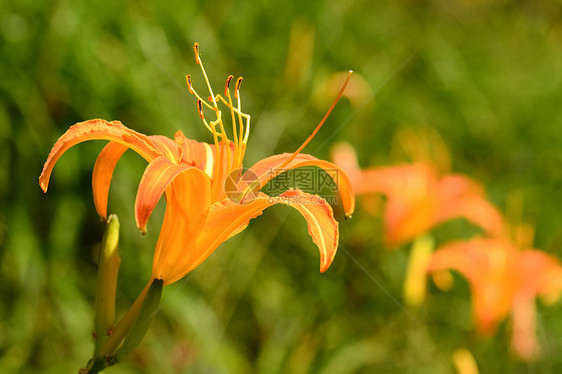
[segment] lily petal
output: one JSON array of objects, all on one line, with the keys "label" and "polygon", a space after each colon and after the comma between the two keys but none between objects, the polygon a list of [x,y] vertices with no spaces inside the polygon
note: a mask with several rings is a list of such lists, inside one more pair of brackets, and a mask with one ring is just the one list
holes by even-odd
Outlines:
[{"label": "lily petal", "polygon": [[181,157],[183,161],[196,167],[205,172],[210,177],[212,178],[214,162],[214,145],[210,145],[206,143],[196,141],[185,137],[182,131],[177,131],[175,135],[175,142],[181,147],[182,151]]},{"label": "lily petal", "polygon": [[[199,169],[184,163],[178,164],[174,163],[165,156],[160,156],[150,163],[143,174],[138,190],[135,203],[135,217],[138,228],[144,233],[146,230],[146,224],[152,212],[163,193],[170,184],[179,174],[190,171],[193,172],[202,173]],[[191,193],[191,191],[184,191],[185,194]]]},{"label": "lily petal", "polygon": [[489,234],[496,237],[505,237],[505,228],[502,216],[496,208],[486,200],[484,190],[478,183],[469,178],[459,174],[448,175],[440,179],[432,168],[428,164],[417,163],[402,165],[368,169],[361,173],[361,177],[356,189],[357,193],[377,192],[387,196],[387,205],[384,213],[386,242],[391,246],[396,246],[412,239],[418,235],[445,221],[463,217],[473,224],[480,227]]},{"label": "lily petal", "polygon": [[277,197],[269,197],[262,193],[253,201],[244,205],[237,204],[227,199],[214,204],[211,208],[201,239],[196,246],[203,250],[200,261],[190,261],[196,266],[224,241],[243,230],[248,224],[250,220],[260,215],[266,208],[275,204],[285,204],[297,209],[307,221],[308,230],[314,242],[319,248],[321,260],[320,271],[325,272],[331,264],[337,250],[339,233],[337,221],[334,219],[332,209],[320,196],[308,194],[297,189],[287,191]]},{"label": "lily petal", "polygon": [[53,167],[60,156],[71,147],[84,141],[97,139],[115,141],[125,145],[132,149],[148,161],[158,156],[158,151],[147,136],[130,129],[121,124],[121,122],[117,121],[108,122],[101,119],[95,119],[75,124],[72,126],[57,140],[50,153],[39,178],[40,187],[46,192]]},{"label": "lily petal", "polygon": [[490,203],[485,198],[478,196],[467,196],[451,201],[444,200],[437,212],[435,220],[435,224],[457,218],[464,218],[473,224],[481,228],[490,235],[496,237],[503,237],[505,234],[504,227],[504,222],[501,213]]},{"label": "lily petal", "polygon": [[193,257],[197,257],[200,251],[196,245],[197,238],[203,231],[209,212],[211,184],[210,178],[197,168],[192,168],[189,172],[181,173],[175,178],[166,191],[167,201],[165,216],[159,236],[153,260],[153,277],[164,279],[165,284],[169,284],[180,278],[175,275],[182,273],[180,277],[186,274],[183,270]]},{"label": "lily petal", "polygon": [[390,197],[399,196],[403,199],[405,198],[409,200],[425,196],[432,187],[431,182],[437,178],[430,167],[424,164],[419,163],[417,164],[409,164],[392,166],[371,168],[364,170],[357,186],[354,186],[357,193],[375,192],[383,194]]},{"label": "lily petal", "polygon": [[562,267],[559,260],[552,256],[539,250],[532,249],[528,249],[521,252],[519,258],[519,281],[515,298],[514,298],[512,311],[513,327],[512,340],[511,344],[512,348],[519,356],[525,360],[529,360],[536,357],[540,353],[540,349],[537,339],[536,332],[536,317],[535,298],[540,295],[549,295],[558,294],[562,289]]},{"label": "lily petal", "polygon": [[416,237],[431,228],[437,202],[429,196],[423,199],[409,199],[405,194],[403,200],[396,196],[388,197],[386,208],[384,212],[385,240],[386,245],[390,248],[396,247]]},{"label": "lily petal", "polygon": [[162,155],[166,156],[169,159],[176,163],[179,163],[181,158],[181,149],[179,145],[173,140],[165,136],[159,135],[153,135],[149,137],[150,139],[158,149]]},{"label": "lily petal", "polygon": [[324,199],[317,195],[307,194],[297,189],[287,191],[274,199],[275,202],[291,206],[300,212],[307,222],[308,231],[314,243],[318,246],[320,253],[320,271],[325,272],[332,263],[337,251],[339,235],[338,223],[334,218],[332,208]]},{"label": "lily petal", "polygon": [[[309,232],[314,242],[319,248],[321,259],[320,269],[323,273],[330,265],[336,253],[339,235],[338,224],[334,218],[331,207],[321,197],[305,193],[299,190],[290,190],[279,196],[272,198],[262,193],[253,201],[246,204],[237,204],[228,199],[216,203],[211,206],[204,227],[200,228],[201,235],[195,243],[191,237],[185,235],[178,220],[173,220],[171,214],[166,216],[163,226],[167,231],[168,236],[161,233],[157,248],[166,248],[167,252],[172,250],[176,254],[166,261],[163,254],[159,255],[161,261],[155,261],[154,276],[169,275],[165,280],[165,284],[170,284],[181,278],[201,264],[220,244],[246,228],[250,220],[262,214],[264,209],[278,203],[291,206],[299,211],[307,221]],[[178,240],[180,235],[184,240]]]},{"label": "lily petal", "polygon": [[357,160],[357,156],[355,151],[351,144],[343,142],[339,142],[331,150],[331,157],[335,164],[341,167],[349,176],[354,188],[356,188],[361,178],[361,170]]},{"label": "lily petal", "polygon": [[107,207],[110,184],[115,167],[120,158],[129,147],[125,145],[115,142],[110,142],[101,151],[95,163],[92,175],[92,185],[94,202],[98,215],[105,220],[107,219]]},{"label": "lily petal", "polygon": [[515,297],[513,302],[512,319],[512,330],[511,349],[521,358],[527,361],[537,357],[540,353],[540,348],[536,333],[536,311],[535,300],[522,297]]},{"label": "lily petal", "polygon": [[334,181],[338,186],[342,200],[342,203],[347,217],[350,217],[354,210],[355,206],[355,197],[349,176],[337,165],[333,163],[319,159],[313,156],[306,154],[299,154],[287,165],[280,169],[281,165],[293,154],[290,153],[284,153],[265,158],[259,161],[247,170],[254,173],[259,177],[260,183],[260,189],[278,175],[286,171],[296,168],[308,166],[315,166],[324,170]]},{"label": "lily petal", "polygon": [[438,192],[440,205],[435,218],[435,224],[456,218],[464,218],[475,225],[481,227],[484,231],[493,236],[502,237],[505,235],[505,226],[501,213],[485,197],[484,189],[475,181],[463,175],[452,174],[441,179],[438,183]]},{"label": "lily petal", "polygon": [[494,239],[475,239],[465,242],[459,242],[444,246],[433,254],[428,270],[430,272],[448,269],[457,270],[468,280],[470,284],[476,321],[479,332],[485,334],[493,332],[499,321],[505,318],[511,308],[517,284],[516,264],[518,260],[518,254],[515,248],[506,240]]}]

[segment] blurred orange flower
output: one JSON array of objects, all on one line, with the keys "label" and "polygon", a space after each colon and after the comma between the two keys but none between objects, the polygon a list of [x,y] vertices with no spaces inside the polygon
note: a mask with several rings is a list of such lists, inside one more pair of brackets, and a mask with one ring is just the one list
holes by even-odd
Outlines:
[{"label": "blurred orange flower", "polygon": [[468,281],[471,289],[474,314],[478,331],[483,334],[493,333],[498,324],[511,312],[512,322],[512,350],[523,359],[531,359],[540,352],[535,331],[535,297],[540,296],[556,296],[562,289],[562,266],[557,259],[541,251],[534,249],[519,250],[510,241],[503,239],[478,238],[469,241],[453,243],[440,248],[434,252],[429,262],[428,271],[434,273],[450,269],[460,272]]},{"label": "blurred orange flower", "polygon": [[344,169],[349,174],[355,194],[379,193],[385,195],[387,199],[384,211],[385,239],[389,246],[397,246],[408,242],[443,222],[457,218],[463,218],[480,227],[489,235],[502,236],[504,231],[503,219],[497,209],[486,200],[484,191],[475,181],[461,174],[451,174],[440,177],[432,167],[424,163],[417,163],[383,167],[370,168],[363,170],[359,168],[354,150],[349,144],[341,144],[334,148],[332,156],[335,163]]},{"label": "blurred orange flower", "polygon": [[[270,197],[258,191],[277,175],[287,170],[305,166],[314,166],[325,169],[338,183],[346,214],[350,216],[354,208],[354,200],[349,179],[336,165],[299,152],[323,124],[323,120],[313,134],[295,153],[275,155],[259,161],[244,174],[241,170],[249,134],[250,116],[241,111],[239,91],[242,77],[236,81],[234,96],[231,96],[229,84],[233,77],[228,77],[223,95],[214,95],[200,59],[196,43],[195,55],[210,92],[208,103],[192,88],[190,76],[186,76],[189,90],[198,100],[197,105],[203,123],[213,136],[214,144],[201,143],[187,138],[178,130],[173,140],[162,136],[147,136],[126,127],[117,121],[109,122],[97,119],[76,124],[58,139],[50,153],[39,180],[41,188],[46,192],[52,170],[56,162],[65,151],[76,144],[87,140],[100,139],[111,141],[99,154],[94,168],[92,181],[95,205],[100,217],[106,218],[109,187],[114,169],[122,154],[129,148],[141,155],[148,163],[139,185],[135,205],[135,217],[138,228],[145,233],[147,221],[163,193],[167,202],[165,215],[154,255],[152,278],[163,279],[165,285],[175,282],[199,265],[223,242],[241,231],[266,208],[275,204],[286,204],[298,210],[307,221],[309,233],[320,251],[321,262],[320,269],[323,273],[330,266],[338,246],[338,224],[328,203],[318,196],[291,189],[276,197]],[[229,109],[228,119],[232,126],[233,141],[228,139],[219,102]],[[216,120],[208,122],[205,118],[204,108],[215,114]]]}]

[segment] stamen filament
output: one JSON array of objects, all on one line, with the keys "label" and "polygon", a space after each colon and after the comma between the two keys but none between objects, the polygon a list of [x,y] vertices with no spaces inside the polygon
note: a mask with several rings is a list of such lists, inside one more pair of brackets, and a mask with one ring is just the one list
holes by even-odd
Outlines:
[{"label": "stamen filament", "polygon": [[238,108],[237,106],[238,112],[237,110],[240,129],[240,143],[247,143],[249,131],[249,117],[247,122],[246,133],[242,139],[243,127],[243,123],[241,115],[241,110],[240,93],[239,95],[240,88],[243,78],[239,77],[236,82],[234,96],[237,100]]},{"label": "stamen filament", "polygon": [[[221,112],[218,108],[217,102],[214,94],[209,80],[199,55],[199,46],[196,42],[194,46],[194,50],[196,57],[196,61],[199,65],[203,75],[209,91],[213,104],[213,109],[217,114],[217,120],[213,122],[219,125],[220,129],[221,143],[224,141],[227,148],[226,152],[227,156],[227,167],[230,167],[232,157],[228,137],[225,130],[223,125]],[[215,165],[220,166],[222,163],[217,158]],[[221,153],[222,155],[222,148]]]},{"label": "stamen filament", "polygon": [[[231,97],[229,86],[231,80],[234,78],[231,74],[227,79],[225,85],[224,96],[228,99],[228,103],[224,103],[231,109],[231,118],[233,129],[233,138],[236,145],[238,144],[238,140],[236,124]],[[224,102],[224,98],[223,101]]]},{"label": "stamen filament", "polygon": [[350,70],[341,88],[332,104],[320,122],[313,131],[312,133],[298,149],[284,162],[279,166],[277,174],[281,173],[283,168],[293,161],[296,156],[305,148],[314,137],[323,125],[333,110],[337,103],[341,97],[348,83],[353,72],[354,71]]},{"label": "stamen filament", "polygon": [[[235,113],[233,109],[229,86],[231,80],[234,78],[231,74],[227,79],[225,85],[224,95],[228,98],[228,103],[224,103],[230,108],[234,143],[235,143],[232,169],[239,168],[239,157],[240,153],[239,148],[239,142],[237,132],[237,125],[235,117]],[[222,97],[218,97],[222,100],[220,101],[226,102]]]},{"label": "stamen filament", "polygon": [[[199,51],[199,44],[195,43],[194,47],[195,59],[201,70],[208,88],[210,95],[207,100],[204,100],[193,87],[190,74],[185,77],[189,92],[197,98],[197,108],[201,119],[206,127],[213,135],[215,147],[214,154],[215,160],[213,167],[212,177],[216,184],[216,188],[213,184],[212,194],[215,199],[218,199],[221,192],[222,180],[225,174],[236,168],[241,167],[249,134],[250,116],[241,112],[241,102],[239,93],[242,77],[238,78],[234,90],[234,98],[237,99],[237,107],[234,106],[230,89],[230,83],[234,77],[231,75],[226,79],[224,91],[224,98],[221,94],[215,95],[214,93],[202,62]],[[219,101],[223,103],[230,109],[234,141],[234,154],[231,148],[231,142],[228,137],[222,117],[222,113],[218,106]],[[216,113],[216,120],[207,122],[203,110],[203,105]]]},{"label": "stamen filament", "polygon": [[217,103],[215,99],[211,85],[207,75],[200,58],[199,51],[199,44],[195,42],[194,48],[196,59],[196,61],[199,65],[205,80],[211,96],[213,100],[212,99],[215,109],[218,109]]}]

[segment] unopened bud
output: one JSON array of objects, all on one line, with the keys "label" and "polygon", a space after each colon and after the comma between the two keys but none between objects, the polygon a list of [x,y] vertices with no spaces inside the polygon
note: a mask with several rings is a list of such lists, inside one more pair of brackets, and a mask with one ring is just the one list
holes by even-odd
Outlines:
[{"label": "unopened bud", "polygon": [[95,305],[95,322],[96,352],[105,339],[109,330],[113,327],[115,316],[115,299],[120,259],[118,251],[119,235],[120,224],[117,215],[110,215],[107,222],[107,227],[102,240],[99,257],[99,264],[97,280],[97,289]]}]

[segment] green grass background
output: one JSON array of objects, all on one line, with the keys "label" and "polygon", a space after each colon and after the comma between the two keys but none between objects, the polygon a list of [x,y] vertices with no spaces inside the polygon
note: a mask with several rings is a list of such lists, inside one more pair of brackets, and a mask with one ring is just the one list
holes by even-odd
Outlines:
[{"label": "green grass background", "polygon": [[[92,118],[117,119],[139,132],[172,136],[177,129],[198,140],[211,141],[198,119],[194,101],[185,88],[184,76],[191,73],[197,88],[202,82],[190,48],[198,40],[211,81],[220,89],[227,74],[244,75],[242,98],[253,125],[245,166],[271,154],[295,150],[319,121],[335,94],[317,90],[331,74],[352,69],[368,82],[373,95],[358,107],[343,101],[305,152],[327,159],[332,142],[345,139],[357,148],[362,166],[389,164],[393,136],[400,127],[435,127],[450,148],[454,171],[468,174],[484,184],[492,202],[504,210],[511,195],[523,196],[523,219],[537,226],[536,247],[562,256],[562,3],[558,1],[457,0],[449,1],[238,1],[175,1],[159,2],[2,0],[0,8],[0,373],[75,373],[90,358],[96,266],[95,255],[103,230],[92,203],[90,181],[94,160],[104,142],[84,143],[67,152],[56,166],[47,196],[40,191],[37,179],[52,144],[71,124]],[[318,273],[318,255],[301,217],[286,207],[272,208],[219,250],[189,276],[165,290],[159,315],[142,345],[127,362],[106,371],[112,373],[452,373],[451,352],[462,346],[473,352],[482,373],[556,373],[562,371],[562,305],[539,306],[537,334],[544,353],[536,363],[523,363],[509,353],[509,324],[502,324],[493,338],[477,337],[470,315],[469,289],[459,276],[453,291],[443,293],[430,286],[430,297],[420,309],[404,308],[400,293],[409,248],[388,252],[381,243],[381,222],[362,211],[360,205],[353,219],[341,223],[341,249],[328,273]],[[135,227],[133,212],[134,197],[145,162],[131,152],[117,166],[110,197],[110,210],[120,216],[122,265],[118,289],[118,310],[122,313],[141,290],[149,276],[152,253],[164,211],[161,201],[144,238]],[[468,225],[448,224],[438,232],[447,239],[467,235]]]}]

